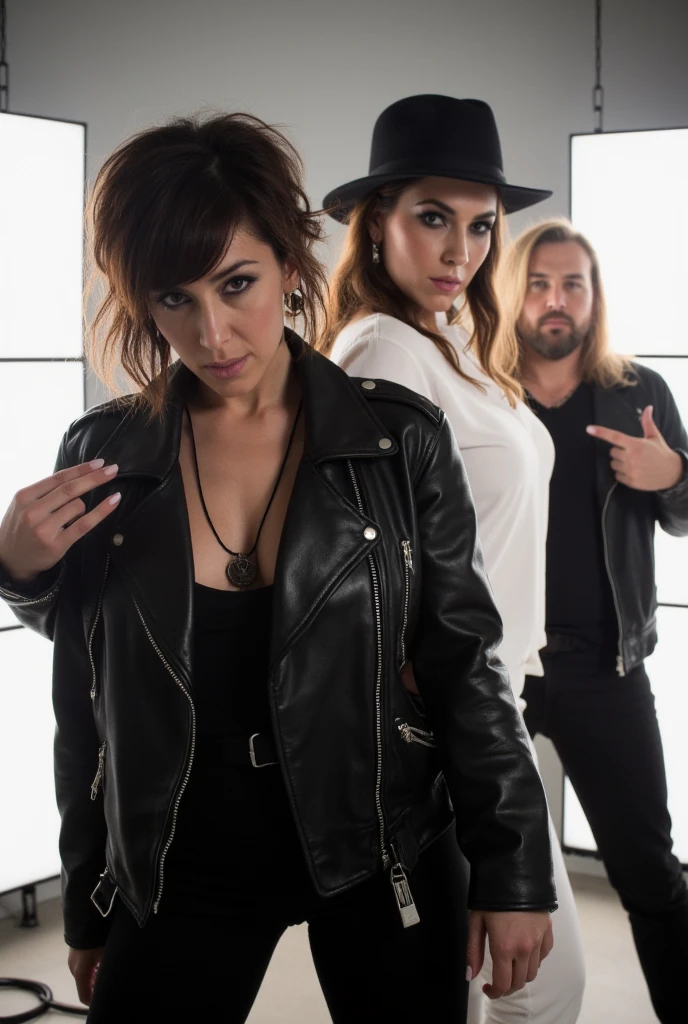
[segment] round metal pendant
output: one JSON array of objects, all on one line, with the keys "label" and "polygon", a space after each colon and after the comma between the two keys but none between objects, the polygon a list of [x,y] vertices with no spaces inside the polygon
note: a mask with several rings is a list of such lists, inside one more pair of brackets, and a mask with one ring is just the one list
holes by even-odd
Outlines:
[{"label": "round metal pendant", "polygon": [[239,556],[231,561],[228,565],[226,571],[229,580],[235,587],[247,587],[251,585],[256,577],[258,568],[256,563],[244,556]]}]

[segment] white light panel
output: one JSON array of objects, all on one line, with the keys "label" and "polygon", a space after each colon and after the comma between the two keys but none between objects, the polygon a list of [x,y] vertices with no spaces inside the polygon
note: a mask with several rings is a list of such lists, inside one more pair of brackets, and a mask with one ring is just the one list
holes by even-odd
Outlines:
[{"label": "white light panel", "polygon": [[81,313],[85,130],[83,125],[4,113],[0,117],[0,358],[79,357],[82,351]]},{"label": "white light panel", "polygon": [[[688,426],[688,357],[688,337],[688,324],[684,309],[685,282],[688,278],[688,250],[684,242],[688,232],[688,129],[682,129],[573,136],[571,144],[571,216],[574,226],[589,238],[598,253],[608,304],[612,347],[625,354],[651,357],[639,360],[661,373],[673,393],[684,422]],[[664,745],[676,850],[683,863],[688,863],[688,803],[679,797],[688,773],[688,747],[683,736],[688,718],[688,679],[683,657],[683,636],[688,630],[688,608],[660,608],[658,614],[659,645],[646,664],[656,697],[658,714]],[[656,539],[658,601],[670,604],[688,604],[688,538],[671,538],[658,529]],[[568,779],[565,784],[563,836],[566,846],[594,851],[597,846]],[[653,228],[643,216],[642,203],[649,185],[671,211],[660,252],[653,241]]]},{"label": "white light panel", "polygon": [[[4,513],[17,491],[52,474],[61,439],[68,426],[83,410],[83,368],[81,363],[0,363],[0,516]],[[16,620],[6,604],[0,600],[0,626],[16,624]],[[4,712],[0,694],[0,715]]]},{"label": "white light panel", "polygon": [[0,813],[2,824],[0,831],[0,893],[59,874],[60,866],[58,847],[59,821],[54,792],[53,756],[54,721],[51,698],[52,644],[27,629],[0,631]]},{"label": "white light panel", "polygon": [[[688,279],[688,191],[688,129],[596,134],[571,138],[571,215],[574,226],[590,239],[598,253],[608,301],[612,343],[616,350],[630,354],[688,354],[688,324],[685,313],[685,284]],[[666,212],[661,230],[646,208],[649,189]],[[657,242],[657,229],[661,235],[661,243]]]},{"label": "white light panel", "polygon": [[[660,608],[658,612],[659,643],[654,653],[645,663],[655,696],[657,713],[663,744],[669,790],[669,808],[673,823],[674,851],[683,864],[688,864],[688,819],[685,796],[686,764],[686,749],[685,734],[688,721],[688,671],[685,660],[685,636],[688,629],[688,609]],[[565,782],[563,843],[567,846],[594,852],[597,847],[588,823],[568,777]],[[621,678],[619,685],[624,686]]]},{"label": "white light panel", "polygon": [[[85,128],[81,125],[3,113],[0,117],[0,516],[18,490],[52,474],[62,434],[83,409],[83,365],[79,362],[37,362],[32,360],[80,359],[82,352],[81,311]],[[59,819],[55,803],[52,755],[54,725],[51,696],[52,644],[27,629],[1,628],[0,637],[0,893],[59,874]],[[16,619],[0,599],[0,627],[16,626]]]}]

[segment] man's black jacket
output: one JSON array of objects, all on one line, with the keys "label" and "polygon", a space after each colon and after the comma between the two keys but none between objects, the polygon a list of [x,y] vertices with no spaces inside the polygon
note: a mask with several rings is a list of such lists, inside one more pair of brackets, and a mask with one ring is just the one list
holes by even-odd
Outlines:
[{"label": "man's black jacket", "polygon": [[678,483],[669,490],[654,492],[635,490],[617,482],[610,465],[610,445],[598,440],[597,465],[598,493],[607,569],[614,597],[619,631],[619,652],[617,667],[620,674],[627,673],[651,654],[656,644],[656,613],[657,605],[654,554],[654,533],[656,522],[668,533],[677,536],[688,534],[688,437],[672,395],[664,379],[657,372],[634,362],[633,369],[637,377],[636,383],[607,389],[597,386],[594,392],[596,424],[618,430],[633,436],[643,437],[640,417],[644,408],[652,404],[654,421],[669,446],[680,453],[684,461],[684,473]]}]

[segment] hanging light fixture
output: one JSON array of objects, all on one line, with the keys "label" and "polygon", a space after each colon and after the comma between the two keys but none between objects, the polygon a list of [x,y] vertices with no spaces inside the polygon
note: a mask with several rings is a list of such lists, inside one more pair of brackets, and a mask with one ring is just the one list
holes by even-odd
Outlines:
[{"label": "hanging light fixture", "polygon": [[9,69],[6,57],[6,0],[0,0],[0,113],[9,111]]},{"label": "hanging light fixture", "polygon": [[604,91],[601,80],[602,72],[602,0],[595,0],[595,83],[593,89],[593,111],[596,117],[595,133],[603,133]]}]

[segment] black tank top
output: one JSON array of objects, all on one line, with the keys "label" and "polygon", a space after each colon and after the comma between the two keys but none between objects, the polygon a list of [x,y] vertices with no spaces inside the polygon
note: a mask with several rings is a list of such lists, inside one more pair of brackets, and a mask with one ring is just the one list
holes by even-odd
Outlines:
[{"label": "black tank top", "polygon": [[276,844],[296,862],[302,860],[279,766],[257,768],[229,763],[223,752],[223,743],[229,736],[248,738],[256,732],[271,734],[268,676],[272,607],[272,586],[240,592],[221,591],[195,584],[193,690],[197,726],[195,754],[190,777],[179,806],[175,835],[166,859],[161,913],[217,915],[255,907],[256,893],[265,889],[265,877],[274,870]]},{"label": "black tank top", "polygon": [[198,739],[219,738],[228,735],[249,735],[271,729],[267,682],[272,614],[272,587],[243,591],[222,591],[194,584],[194,700],[196,707]]}]

